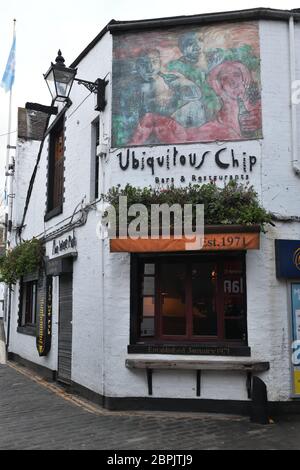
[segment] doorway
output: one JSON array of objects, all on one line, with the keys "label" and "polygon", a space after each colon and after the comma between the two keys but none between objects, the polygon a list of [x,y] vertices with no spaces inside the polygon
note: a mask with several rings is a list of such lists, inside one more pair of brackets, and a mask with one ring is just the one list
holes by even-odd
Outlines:
[{"label": "doorway", "polygon": [[72,310],[73,278],[72,272],[60,275],[59,280],[59,320],[58,343],[58,370],[57,379],[62,382],[68,385],[71,384],[72,370]]}]

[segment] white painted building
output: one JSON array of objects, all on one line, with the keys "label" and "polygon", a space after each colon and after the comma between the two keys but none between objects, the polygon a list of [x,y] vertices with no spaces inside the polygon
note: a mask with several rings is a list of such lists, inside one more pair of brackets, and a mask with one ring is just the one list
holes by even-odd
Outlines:
[{"label": "white painted building", "polygon": [[[70,95],[72,106],[59,105],[59,114],[52,117],[44,137],[19,139],[16,163],[12,244],[21,239],[43,238],[48,259],[47,278],[52,284],[52,327],[47,338],[46,356],[40,357],[36,345],[41,307],[44,315],[50,288],[33,276],[16,285],[12,293],[9,333],[9,350],[12,358],[36,366],[63,381],[72,384],[75,390],[98,398],[108,407],[162,407],[181,409],[246,410],[250,401],[242,364],[269,364],[269,370],[254,371],[267,385],[269,402],[293,405],[300,396],[298,364],[292,364],[292,351],[293,329],[293,313],[300,315],[295,292],[300,282],[296,266],[291,266],[296,273],[289,279],[276,277],[275,240],[297,241],[300,249],[300,139],[300,105],[291,105],[291,82],[300,78],[300,11],[256,10],[134,22],[111,22],[87,48],[71,66],[78,68],[77,77],[93,82],[99,78],[110,81],[106,89],[107,104],[103,112],[95,111],[95,95],[75,82]],[[215,180],[222,185],[231,178],[254,185],[263,206],[277,216],[275,226],[260,234],[260,249],[231,251],[235,263],[241,263],[245,255],[245,268],[237,268],[246,281],[247,290],[244,332],[237,342],[213,333],[209,324],[196,320],[191,308],[198,335],[180,333],[179,322],[168,319],[168,326],[154,333],[159,293],[154,288],[155,269],[161,269],[160,289],[170,289],[159,308],[162,319],[174,300],[179,310],[179,291],[170,294],[176,283],[176,274],[169,263],[196,263],[201,274],[205,263],[213,261],[221,271],[227,262],[223,250],[216,250],[213,257],[178,258],[178,254],[161,262],[161,256],[111,252],[108,240],[99,240],[97,230],[100,195],[113,186],[129,184],[140,187],[166,185],[168,177],[176,186]],[[248,98],[243,97],[248,117],[256,105],[256,124],[260,121],[258,107],[262,114],[262,129],[259,124],[248,138],[241,128],[238,132],[226,110],[235,98],[223,95],[234,68],[238,80],[247,88]],[[135,265],[145,266],[149,292],[143,298],[149,309],[142,328],[138,320],[143,314],[137,292],[141,292],[141,279],[134,276]],[[213,90],[219,109],[209,109],[210,98],[206,96]],[[28,120],[32,113],[40,112],[45,122],[46,107],[34,112],[32,107],[25,112]],[[187,90],[195,99],[186,98],[179,113],[179,101]],[[202,107],[203,116],[190,111],[193,102]],[[207,300],[196,294],[197,302],[215,303],[215,293]],[[37,291],[37,307],[25,307],[35,296]],[[49,187],[58,174],[63,178],[54,182],[56,189]],[[194,49],[195,57],[189,62],[189,51]],[[191,164],[189,154],[196,155],[196,163]],[[222,310],[224,323],[224,305],[214,308]],[[173,365],[177,364],[176,370],[165,370]],[[170,132],[164,135],[165,126],[169,126]],[[185,119],[195,119],[190,126]],[[254,96],[248,95],[251,84]],[[201,336],[201,327],[207,332]]]}]

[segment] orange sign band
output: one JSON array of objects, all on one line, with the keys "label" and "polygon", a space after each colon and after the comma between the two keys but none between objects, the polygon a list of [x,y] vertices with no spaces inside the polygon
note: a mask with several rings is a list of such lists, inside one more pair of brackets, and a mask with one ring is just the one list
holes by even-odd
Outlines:
[{"label": "orange sign band", "polygon": [[196,251],[222,251],[245,250],[252,250],[260,248],[260,233],[255,232],[253,233],[229,233],[205,234],[203,246],[200,242],[199,238],[195,237],[190,239],[184,237],[180,239],[174,239],[174,237],[170,237],[170,239],[140,239],[134,240],[130,238],[122,239],[110,239],[110,252],[127,252],[131,253],[148,252],[173,252]]}]

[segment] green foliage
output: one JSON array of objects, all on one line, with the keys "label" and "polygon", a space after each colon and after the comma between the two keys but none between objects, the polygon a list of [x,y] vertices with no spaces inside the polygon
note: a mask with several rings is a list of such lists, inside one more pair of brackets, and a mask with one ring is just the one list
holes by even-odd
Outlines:
[{"label": "green foliage", "polygon": [[43,248],[41,242],[34,238],[32,240],[26,241],[17,246],[12,250],[8,252],[4,256],[0,257],[0,281],[10,285],[16,284],[17,280],[26,275],[36,271],[40,267],[43,257]]},{"label": "green foliage", "polygon": [[173,187],[166,189],[147,187],[143,188],[137,188],[127,184],[123,190],[120,186],[111,188],[106,195],[103,196],[105,201],[111,204],[116,209],[117,217],[119,214],[119,196],[126,196],[128,207],[134,204],[142,204],[146,206],[150,215],[150,208],[152,204],[169,204],[167,205],[179,204],[182,206],[185,204],[204,204],[205,225],[249,225],[258,224],[264,231],[264,225],[272,222],[271,216],[259,203],[257,194],[252,186],[245,186],[232,181],[223,188],[218,187],[212,183],[201,185],[190,185],[186,187],[177,188]]}]

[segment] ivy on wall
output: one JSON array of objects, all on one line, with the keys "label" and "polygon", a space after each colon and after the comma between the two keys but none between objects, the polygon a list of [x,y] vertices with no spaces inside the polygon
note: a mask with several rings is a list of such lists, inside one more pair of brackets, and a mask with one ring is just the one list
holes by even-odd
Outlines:
[{"label": "ivy on wall", "polygon": [[[151,204],[167,204],[171,206],[179,203],[182,207],[186,204],[204,204],[204,216],[206,225],[259,225],[263,231],[265,224],[272,224],[272,216],[260,205],[257,193],[252,186],[246,186],[232,181],[222,188],[217,187],[214,183],[210,183],[202,185],[191,185],[179,188],[171,187],[165,189],[149,187],[141,188],[137,188],[128,184],[122,189],[119,185],[110,189],[106,195],[103,195],[104,200],[114,207],[119,217],[119,196],[126,196],[128,208],[134,204],[144,204],[150,213]],[[127,221],[130,222],[129,216]]]},{"label": "ivy on wall", "polygon": [[0,257],[0,282],[4,282],[9,285],[15,284],[22,277],[38,270],[42,263],[44,250],[41,241],[35,238],[31,240],[23,242],[10,251],[7,252],[4,256]]}]

